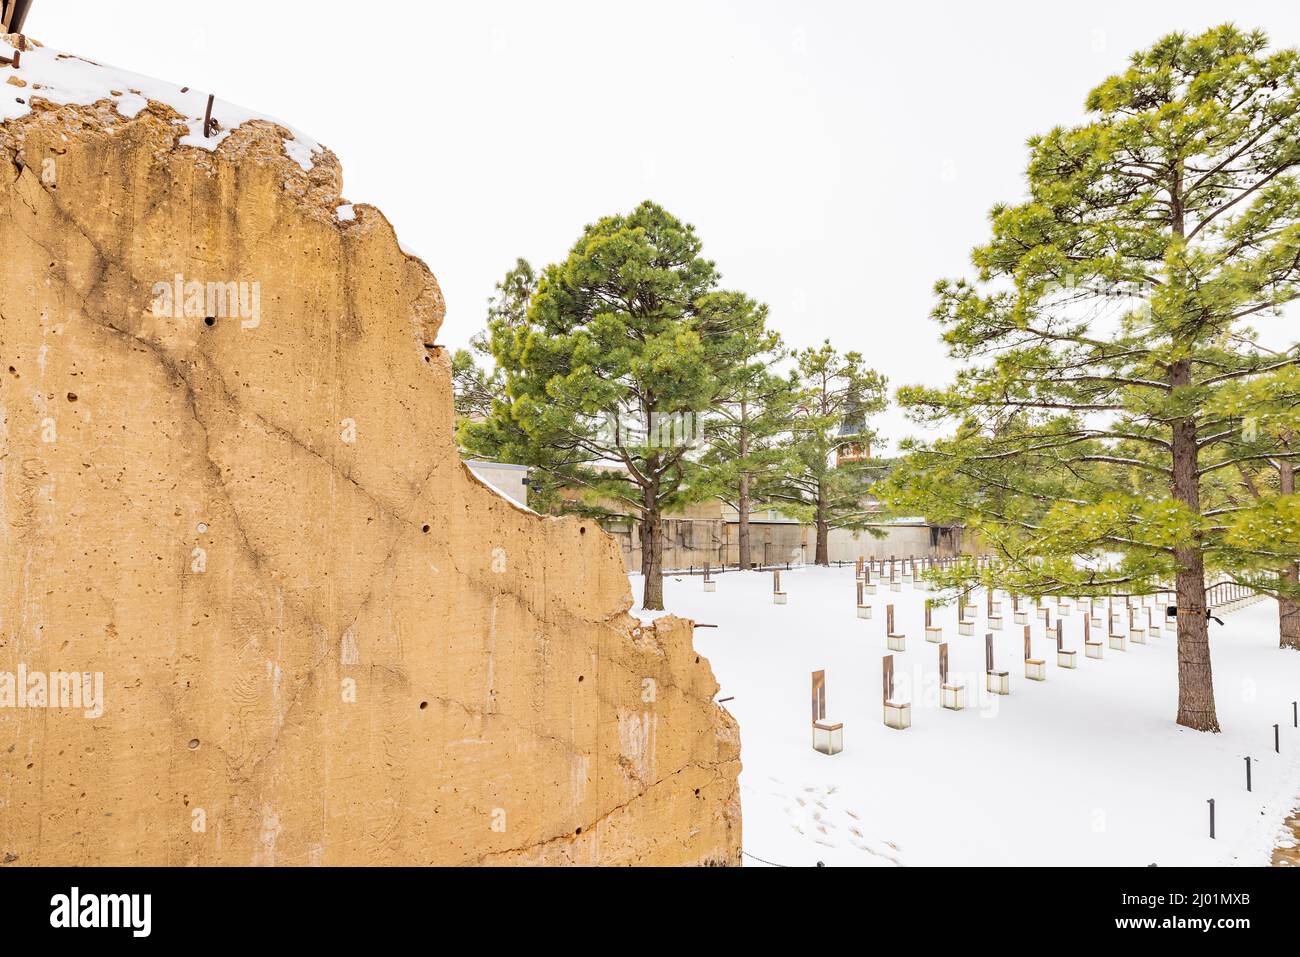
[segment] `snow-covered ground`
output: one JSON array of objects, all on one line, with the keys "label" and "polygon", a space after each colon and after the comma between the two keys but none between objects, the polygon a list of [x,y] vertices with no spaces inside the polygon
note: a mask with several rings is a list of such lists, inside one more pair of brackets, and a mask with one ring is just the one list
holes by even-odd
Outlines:
[{"label": "snow-covered ground", "polygon": [[[1083,618],[1077,607],[1065,620],[1065,648],[1079,651],[1077,670],[1061,669],[1041,620],[1033,626],[1034,655],[1047,661],[1046,682],[1023,677],[1023,627],[1012,624],[1009,601],[1004,604],[1005,630],[994,632],[996,668],[1010,672],[1010,696],[988,695],[984,688],[984,595],[979,594],[975,637],[958,637],[955,605],[934,610],[950,655],[950,679],[966,683],[969,699],[965,711],[941,710],[938,700],[938,645],[923,640],[923,592],[910,586],[869,596],[873,619],[857,618],[853,567],[783,571],[789,604],[774,605],[770,573],[729,573],[717,576],[717,592],[705,594],[700,577],[667,577],[664,601],[671,613],[719,626],[695,630],[696,649],[708,657],[741,731],[744,850],[753,857],[784,865],[1148,865],[1266,864],[1300,791],[1300,731],[1292,726],[1292,702],[1300,697],[1300,653],[1278,650],[1276,603],[1265,600],[1224,616],[1225,626],[1210,625],[1220,735],[1194,732],[1176,726],[1176,645],[1172,632],[1096,661],[1083,655]],[[885,648],[885,604],[896,605],[896,631],[906,634],[906,651],[895,655],[895,698],[913,702],[913,727],[901,732],[882,724],[881,661]],[[844,722],[844,751],[831,757],[811,750],[810,674],[826,670],[828,720]],[[1217,840],[1208,838],[1209,797],[1215,799]],[[1253,757],[1253,793],[1245,790],[1246,755]],[[1281,724],[1281,755],[1273,753],[1273,723]],[[641,576],[632,575],[632,587],[639,604]]]}]

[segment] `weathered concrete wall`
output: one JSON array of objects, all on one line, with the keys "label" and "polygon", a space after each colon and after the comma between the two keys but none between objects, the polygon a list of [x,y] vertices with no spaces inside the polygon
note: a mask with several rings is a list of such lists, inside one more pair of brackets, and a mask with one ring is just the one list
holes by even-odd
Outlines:
[{"label": "weathered concrete wall", "polygon": [[[16,864],[739,864],[738,728],[711,699],[718,688],[707,662],[693,652],[690,623],[672,619],[639,629],[619,549],[592,521],[540,518],[513,505],[472,477],[454,452],[449,364],[433,344],[444,312],[440,291],[422,262],[402,252],[385,217],[362,205],[351,222],[335,216],[342,176],[332,154],[321,155],[309,175],[285,157],[274,126],[243,126],[213,153],[177,145],[169,109],[155,104],[131,121],[99,108],[37,106],[32,115],[0,127],[0,672],[102,672],[103,715],[67,708],[0,706],[0,859]],[[260,283],[260,319],[154,316],[154,283],[185,280]],[[54,160],[57,177],[43,183],[43,160]]]},{"label": "weathered concrete wall", "polygon": [[958,527],[919,525],[882,525],[877,529],[885,534],[883,538],[876,538],[864,530],[835,529],[830,532],[828,543],[828,554],[831,561],[853,562],[860,556],[877,559],[887,559],[891,557],[953,557],[972,550],[973,541],[965,529]]}]

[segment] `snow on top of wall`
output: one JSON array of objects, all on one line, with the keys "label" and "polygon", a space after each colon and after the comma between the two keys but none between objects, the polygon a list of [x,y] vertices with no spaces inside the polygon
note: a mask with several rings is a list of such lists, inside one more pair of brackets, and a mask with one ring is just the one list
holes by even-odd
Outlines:
[{"label": "snow on top of wall", "polygon": [[[104,99],[113,101],[118,112],[126,118],[135,118],[151,99],[169,105],[184,117],[188,132],[178,140],[181,144],[213,151],[234,129],[251,120],[267,120],[291,130],[293,137],[284,141],[285,153],[305,171],[310,171],[322,145],[282,122],[220,99],[214,101],[212,115],[221,128],[208,138],[202,134],[209,91],[191,88],[112,67],[46,47],[29,45],[21,54],[19,69],[0,64],[0,123],[26,116],[31,110],[31,100],[38,97],[60,105],[88,105]],[[13,78],[23,80],[27,86],[18,86],[5,82]]]}]

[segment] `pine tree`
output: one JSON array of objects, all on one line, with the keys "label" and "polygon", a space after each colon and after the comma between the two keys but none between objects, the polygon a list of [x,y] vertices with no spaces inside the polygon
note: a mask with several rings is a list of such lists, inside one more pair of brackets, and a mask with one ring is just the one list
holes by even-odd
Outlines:
[{"label": "pine tree", "polygon": [[1238,452],[1246,409],[1230,406],[1256,383],[1270,384],[1269,401],[1281,408],[1300,399],[1294,372],[1300,352],[1261,350],[1244,325],[1296,297],[1300,266],[1300,61],[1295,50],[1268,52],[1265,36],[1223,26],[1193,37],[1175,33],[1133,56],[1128,70],[1103,82],[1086,98],[1090,122],[1030,139],[1027,201],[992,210],[992,240],[974,251],[977,279],[940,282],[935,312],[952,355],[967,364],[949,389],[901,389],[900,398],[922,421],[963,425],[952,439],[910,445],[914,453],[891,482],[895,501],[973,523],[1004,558],[996,580],[1018,590],[1062,593],[1149,592],[1172,580],[1178,597],[1179,725],[1217,731],[1207,625],[1206,574],[1246,575],[1251,567],[1284,565],[1298,554],[1294,526],[1268,520],[1268,510],[1290,512],[1292,499],[1221,504],[1223,472],[1264,459],[1293,462],[1298,452],[1280,447]]},{"label": "pine tree", "polygon": [[819,348],[806,348],[797,354],[798,391],[786,446],[787,463],[776,477],[769,498],[781,504],[782,512],[815,525],[815,564],[829,565],[829,532],[836,528],[865,528],[876,513],[867,508],[868,486],[876,469],[866,453],[877,438],[867,420],[886,406],[886,378],[866,366],[859,352],[838,353],[827,340]]},{"label": "pine tree", "polygon": [[[492,441],[490,432],[474,432],[472,425],[485,419],[492,413],[493,403],[504,398],[503,375],[495,367],[488,369],[479,363],[479,358],[491,363],[491,347],[485,332],[480,332],[470,339],[470,349],[457,349],[452,355],[452,372],[454,407],[459,420],[469,420],[458,425],[462,449],[473,445],[472,451],[493,460],[500,460],[500,444]],[[537,277],[531,263],[519,257],[515,264],[495,286],[495,294],[488,299],[487,322],[489,327],[495,322],[507,327],[517,327],[525,322],[527,309],[537,286]]]},{"label": "pine tree", "polygon": [[734,353],[726,390],[706,419],[707,449],[702,459],[711,493],[737,511],[738,564],[743,569],[751,568],[750,515],[753,508],[770,500],[767,491],[776,485],[789,456],[780,441],[790,428],[798,383],[792,373],[782,374],[774,368],[786,355],[778,334],[765,327],[767,309],[746,300],[735,302],[734,308],[759,308],[762,313],[746,324],[747,334],[733,338]]},{"label": "pine tree", "polygon": [[479,365],[473,352],[467,349],[456,349],[452,356],[453,405],[458,420],[479,420],[490,414],[493,401],[499,394],[499,378]]},{"label": "pine tree", "polygon": [[495,404],[491,417],[472,431],[503,443],[557,486],[584,495],[590,504],[613,503],[637,518],[641,535],[644,609],[663,609],[662,570],[664,513],[708,495],[707,471],[700,463],[700,420],[728,394],[740,341],[753,336],[765,313],[741,295],[718,291],[719,276],[713,263],[703,258],[695,229],[647,201],[628,214],[608,216],[587,227],[564,262],[546,267],[521,322],[512,316],[491,319],[487,340],[504,377],[506,400]]},{"label": "pine tree", "polygon": [[[521,257],[496,285],[494,294],[488,301],[486,329],[471,338],[471,350],[459,350],[453,356],[453,382],[458,416],[457,437],[462,452],[486,460],[530,466],[528,504],[538,512],[556,512],[563,509],[599,519],[610,511],[565,498],[565,483],[556,477],[573,464],[584,460],[586,453],[567,445],[547,445],[527,433],[512,416],[505,374],[493,357],[493,337],[526,327],[527,311],[538,286],[538,276],[529,262]],[[489,373],[479,365],[478,358],[493,365]]]}]

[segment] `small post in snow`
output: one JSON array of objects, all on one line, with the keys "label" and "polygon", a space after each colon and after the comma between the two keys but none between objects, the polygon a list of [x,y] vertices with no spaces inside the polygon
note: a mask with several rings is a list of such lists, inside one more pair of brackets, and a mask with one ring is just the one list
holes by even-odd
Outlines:
[{"label": "small post in snow", "polygon": [[964,684],[949,681],[948,654],[948,646],[946,642],[939,644],[939,662],[941,693],[941,704],[943,708],[953,710],[962,710],[966,703],[966,697]]},{"label": "small post in snow", "polygon": [[[1058,667],[1069,669],[1077,668],[1077,652],[1073,650],[1065,650],[1063,646],[1063,629],[1061,620],[1058,618],[1056,625],[1056,641],[1058,661]],[[1084,617],[1085,637],[1088,633],[1088,616],[1087,613]]]},{"label": "small post in snow", "polygon": [[994,661],[993,636],[991,632],[986,634],[985,642],[986,658],[986,689],[988,693],[1002,695],[1009,694],[1009,687],[1008,672],[995,670]]},{"label": "small post in snow", "polygon": [[924,600],[924,616],[925,638],[927,642],[938,643],[942,641],[942,628],[932,624],[932,601],[929,597]]},{"label": "small post in snow", "polygon": [[1245,756],[1246,772],[1246,787],[1248,792],[1252,791],[1251,764],[1252,760],[1250,756]]},{"label": "small post in snow", "polygon": [[894,612],[894,606],[890,604],[886,607],[887,619],[887,646],[890,651],[902,652],[905,651],[905,636],[901,634],[896,634],[894,628],[895,623]]},{"label": "small post in snow", "polygon": [[1209,811],[1210,835],[1210,839],[1215,839],[1215,799],[1208,799]]},{"label": "small post in snow", "polygon": [[833,755],[843,750],[843,723],[833,723],[826,720],[826,695],[825,674],[823,670],[812,672],[812,749],[828,755]]},{"label": "small post in snow", "polygon": [[1275,723],[1273,727],[1275,734],[1275,753],[1280,753],[1280,742],[1279,725]]},{"label": "small post in snow", "polygon": [[889,654],[882,657],[883,722],[886,726],[898,730],[905,730],[911,726],[911,713],[910,702],[898,702],[893,700],[894,686],[894,678],[893,655]]},{"label": "small post in snow", "polygon": [[[1031,626],[1025,624],[1023,638],[1025,675],[1026,679],[1038,681],[1046,681],[1045,660],[1032,658]],[[1058,618],[1058,629],[1060,623]]]}]

